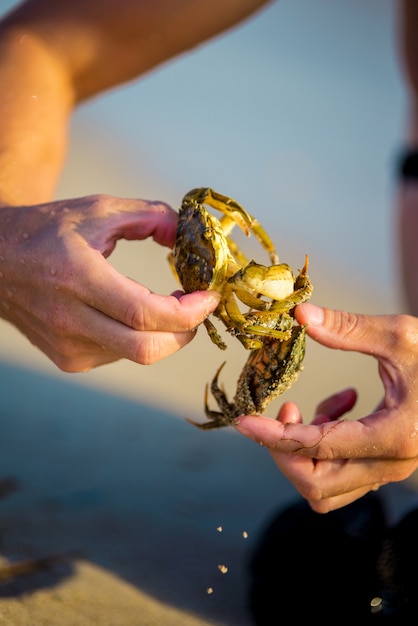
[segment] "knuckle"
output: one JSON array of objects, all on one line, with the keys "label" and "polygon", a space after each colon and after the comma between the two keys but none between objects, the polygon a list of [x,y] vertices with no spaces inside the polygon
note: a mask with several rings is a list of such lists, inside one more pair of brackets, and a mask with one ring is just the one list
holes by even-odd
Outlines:
[{"label": "knuckle", "polygon": [[300,494],[308,501],[311,503],[320,503],[323,498],[323,494],[321,489],[315,484],[306,483],[301,485],[299,489]]},{"label": "knuckle", "polygon": [[173,298],[171,309],[167,309],[164,315],[158,313],[152,308],[146,306],[133,303],[128,305],[124,315],[125,323],[135,330],[153,332],[151,331],[182,332],[189,332],[195,328],[198,324],[192,314],[182,309],[176,298]]},{"label": "knuckle", "polygon": [[418,352],[418,343],[417,339],[418,333],[418,324],[417,319],[409,315],[403,314],[394,317],[392,327],[393,341],[396,346],[400,344],[410,352]]},{"label": "knuckle", "polygon": [[[412,461],[416,460],[417,456],[417,445],[414,438],[408,437],[403,437],[396,443],[396,447],[391,451],[391,456],[400,460],[408,461],[412,460]],[[396,469],[403,473],[404,467],[404,463],[398,463],[398,467]]]},{"label": "knuckle", "polygon": [[134,361],[142,365],[151,365],[162,359],[164,357],[161,353],[161,346],[158,340],[152,335],[148,335],[146,338],[142,338],[138,343],[134,356]]},{"label": "knuckle", "polygon": [[145,304],[129,303],[124,314],[125,323],[130,327],[138,331],[154,331],[163,330],[162,326],[167,325],[162,319],[161,314],[159,314],[151,307]]},{"label": "knuckle", "polygon": [[355,335],[356,339],[361,339],[362,334],[365,334],[365,329],[362,329],[359,322],[359,316],[353,312],[340,311],[338,315],[336,320],[337,324],[337,332],[346,338],[350,338],[351,336]]},{"label": "knuckle", "polygon": [[309,505],[314,512],[320,514],[324,514],[329,513],[332,509],[331,505],[329,501],[329,500],[314,501],[310,501],[308,500]]},{"label": "knuckle", "polygon": [[134,361],[142,365],[151,365],[163,359],[177,351],[190,342],[195,333],[177,333],[174,335],[170,333],[152,333],[143,333],[138,340],[133,357]]},{"label": "knuckle", "polygon": [[79,363],[78,359],[61,354],[60,354],[53,360],[56,365],[62,372],[67,373],[79,373],[84,372],[91,368],[91,366],[86,366],[85,362],[84,364]]},{"label": "knuckle", "polygon": [[99,217],[105,212],[109,211],[114,206],[115,202],[115,198],[108,194],[94,194],[89,197],[89,205],[90,215],[92,218]]},{"label": "knuckle", "polygon": [[147,327],[150,320],[152,324],[152,317],[149,321],[148,318],[147,320],[145,307],[139,306],[133,303],[127,306],[124,316],[125,322],[129,327],[139,331],[150,330],[152,329]]},{"label": "knuckle", "polygon": [[69,339],[63,338],[61,339],[55,340],[53,348],[54,348],[54,355],[51,357],[56,366],[62,371],[68,373],[77,373],[86,371],[93,366],[87,363],[85,357],[80,355],[80,351],[75,343]]}]

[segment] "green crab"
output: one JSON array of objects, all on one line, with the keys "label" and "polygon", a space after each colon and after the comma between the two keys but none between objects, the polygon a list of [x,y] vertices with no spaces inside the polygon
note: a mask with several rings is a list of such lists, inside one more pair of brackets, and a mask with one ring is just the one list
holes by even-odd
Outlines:
[{"label": "green crab", "polygon": [[[233,425],[240,415],[263,413],[270,403],[290,388],[299,376],[305,354],[306,336],[306,327],[298,325],[289,311],[275,318],[275,329],[285,335],[282,339],[266,335],[261,348],[252,351],[239,377],[233,402],[229,401],[224,390],[218,384],[219,375],[225,363],[218,369],[210,387],[212,393],[218,405],[219,410],[210,409],[208,404],[209,386],[206,387],[204,409],[209,421],[202,423],[187,418],[188,422],[204,430],[208,430]],[[308,284],[312,293],[312,288],[307,274],[308,266],[307,258],[304,267],[301,271],[295,283],[295,290],[302,289],[306,292]],[[256,316],[261,314],[256,312]]]},{"label": "green crab", "polygon": [[304,326],[293,326],[289,339],[281,340],[270,337],[266,339],[262,348],[252,351],[239,377],[233,402],[229,401],[224,390],[218,385],[218,379],[225,362],[219,368],[211,384],[211,391],[216,400],[220,410],[210,409],[208,404],[209,386],[205,392],[205,413],[209,421],[200,423],[188,418],[188,422],[201,429],[208,430],[234,425],[240,415],[262,414],[270,403],[292,386],[302,369],[302,364],[305,354],[305,339],[306,331]]},{"label": "green crab", "polygon": [[[280,263],[272,241],[259,222],[234,200],[209,188],[197,188],[190,191],[184,196],[180,210],[175,245],[169,259],[175,274],[186,293],[198,290],[212,289],[221,292],[221,300],[213,315],[223,322],[228,332],[237,338],[247,350],[261,349],[265,336],[283,340],[290,337],[290,327],[282,329],[278,322],[297,304],[309,298],[312,290],[309,279],[305,273],[306,282],[295,288],[297,280],[288,264]],[[265,266],[249,260],[229,235],[236,224],[248,235],[252,232],[269,255],[271,266]],[[223,350],[227,347],[212,322],[207,318],[204,324],[212,341]],[[204,204],[221,211],[223,215],[219,220],[205,209]],[[242,312],[238,302],[248,307],[248,311]]]},{"label": "green crab", "polygon": [[[308,273],[309,259],[306,255],[304,265],[296,278],[289,264],[280,263],[272,241],[259,222],[234,200],[209,188],[195,188],[184,196],[180,210],[175,245],[169,260],[176,276],[186,293],[198,290],[212,289],[221,292],[221,300],[213,315],[223,323],[230,334],[238,338],[242,345],[251,352],[239,378],[233,402],[229,401],[224,391],[218,386],[218,378],[223,365],[218,370],[211,384],[211,390],[220,410],[211,410],[208,405],[208,386],[205,395],[205,413],[209,420],[205,423],[189,422],[205,430],[232,425],[239,415],[262,413],[271,402],[291,386],[301,372],[305,351],[306,329],[298,325],[293,316],[294,307],[310,298],[313,289]],[[236,224],[248,235],[253,233],[269,256],[271,265],[267,266],[249,260],[229,235]],[[211,340],[221,349],[227,348],[212,322],[207,319],[204,323]],[[205,204],[220,211],[223,215],[219,220],[205,209]]]}]

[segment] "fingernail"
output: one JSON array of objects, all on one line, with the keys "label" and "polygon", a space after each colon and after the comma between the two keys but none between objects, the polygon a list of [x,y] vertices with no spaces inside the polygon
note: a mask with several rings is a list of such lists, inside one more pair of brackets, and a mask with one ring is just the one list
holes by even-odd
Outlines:
[{"label": "fingernail", "polygon": [[303,309],[304,313],[307,319],[307,324],[314,326],[319,326],[323,325],[324,319],[324,313],[323,308],[317,306],[310,303],[303,303]]}]

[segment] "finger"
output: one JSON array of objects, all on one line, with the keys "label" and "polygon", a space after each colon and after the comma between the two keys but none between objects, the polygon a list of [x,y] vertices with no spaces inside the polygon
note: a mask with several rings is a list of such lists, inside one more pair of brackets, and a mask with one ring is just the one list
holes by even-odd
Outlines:
[{"label": "finger", "polygon": [[[153,293],[147,288],[123,276],[106,261],[101,254],[93,250],[87,250],[84,260],[79,256],[75,270],[71,272],[73,282],[72,289],[75,294],[91,307],[124,324],[136,330],[182,332],[190,331],[195,328],[214,310],[219,302],[220,296],[216,291],[202,291],[184,295],[179,298],[172,295],[166,296]],[[68,278],[63,267],[62,276],[56,276],[56,280],[62,282],[62,288],[68,290]]]},{"label": "finger", "polygon": [[[312,509],[319,513],[325,513],[353,502],[377,486],[369,484],[362,484],[366,475],[364,471],[360,476],[361,484],[348,490],[347,485],[340,476],[347,464],[345,461],[325,462],[315,462],[315,460],[269,451],[272,457],[280,471],[294,486],[303,498],[308,501]],[[320,463],[330,465],[330,483],[326,485],[324,476],[317,469]]]},{"label": "finger", "polygon": [[287,423],[285,424],[264,416],[240,416],[236,428],[242,434],[272,450],[323,460],[366,458],[367,459],[380,458],[384,459],[415,458],[417,451],[412,438],[410,443],[410,447],[406,448],[403,433],[399,433],[399,441],[393,433],[393,414],[383,410],[361,420],[345,420],[329,421],[319,424]]},{"label": "finger", "polygon": [[[158,243],[171,248],[174,244],[178,218],[178,213],[167,204],[162,202],[137,199],[122,198],[99,194],[59,203],[65,210],[69,203],[71,211],[67,217],[60,216],[60,234],[68,237],[75,236],[80,236],[92,247],[99,251],[106,257],[111,253],[119,239],[134,240],[140,240],[151,237]],[[77,220],[77,228],[74,234],[74,216],[77,217],[77,212],[83,215],[82,219]]]},{"label": "finger", "polygon": [[312,501],[308,501],[312,510],[318,513],[325,514],[346,506],[361,498],[372,490],[378,490],[365,487],[346,493],[340,494],[336,496],[322,500],[318,502]]},{"label": "finger", "polygon": [[[320,403],[317,408],[315,416],[312,423],[317,425],[324,422],[337,419],[351,410],[355,404],[358,395],[354,389],[349,388],[331,396]],[[292,424],[303,423],[302,416],[298,407],[295,403],[287,401],[280,408],[276,420],[284,424]]]},{"label": "finger", "polygon": [[278,414],[276,418],[278,422],[279,420],[283,424],[298,423],[302,423],[302,417],[300,411],[298,407],[295,403],[287,401],[280,408]]},{"label": "finger", "polygon": [[[366,468],[363,463],[356,476],[357,484],[346,482],[352,478],[352,464],[345,461],[338,461],[328,462],[296,456],[270,450],[271,455],[275,463],[284,476],[291,482],[303,498],[307,500],[312,509],[318,513],[325,513],[350,504],[370,491],[379,487],[381,483],[375,483],[369,480],[365,481],[369,476],[369,463]],[[325,465],[329,471],[325,473]]]},{"label": "finger", "polygon": [[369,490],[381,480],[381,475],[379,481],[373,474],[381,471],[382,466],[378,467],[378,462],[367,460],[342,460],[325,461],[286,454],[272,450],[269,450],[271,455],[277,466],[281,471],[307,500],[311,502],[319,502],[326,499],[360,489],[365,489]]},{"label": "finger", "polygon": [[270,451],[271,455],[277,466],[283,474],[294,486],[297,490],[308,502],[312,509],[318,513],[325,513],[342,507],[356,500],[379,486],[375,484],[363,484],[364,478],[367,474],[362,468],[360,476],[361,484],[347,491],[347,484],[343,482],[344,478],[339,476],[340,470],[344,470],[346,463],[342,461],[337,461],[330,464],[330,476],[332,481],[330,485],[322,485],[321,478],[316,471],[318,463],[311,459],[303,458]]},{"label": "finger", "polygon": [[177,333],[145,331],[137,331],[85,305],[78,304],[75,308],[61,315],[58,305],[53,318],[48,325],[19,308],[15,309],[14,320],[17,327],[61,369],[68,372],[79,372],[124,358],[146,365],[154,363],[172,354],[189,343],[195,335],[196,331]]},{"label": "finger", "polygon": [[318,404],[313,422],[313,424],[319,424],[325,421],[329,421],[337,419],[349,412],[354,406],[357,400],[357,392],[352,388],[348,388],[327,398]]},{"label": "finger", "polygon": [[39,318],[35,317],[21,309],[15,307],[14,312],[13,323],[29,340],[32,344],[40,349],[57,367],[66,372],[85,372],[95,367],[117,361],[120,357],[108,351],[105,347],[83,337],[70,337],[63,333],[55,334],[55,330],[52,326],[46,327],[45,324],[39,322]]},{"label": "finger", "polygon": [[[162,245],[172,248],[174,244],[178,220],[178,213],[172,209],[169,205],[158,201],[146,201],[146,209],[140,208],[133,220],[124,220],[121,213],[121,220],[117,234],[118,239],[123,238],[129,240],[146,239],[144,238],[152,237],[154,241]],[[144,201],[133,201],[136,203],[143,203]]]},{"label": "finger", "polygon": [[143,365],[149,365],[157,362],[176,352],[189,343],[194,338],[196,331],[180,332],[140,331],[129,327],[102,315],[100,321],[94,319],[90,316],[85,325],[85,331],[91,339],[95,341],[101,348],[115,355],[119,358],[125,358]]},{"label": "finger", "polygon": [[415,471],[417,464],[416,459],[393,460],[370,459],[321,461],[270,451],[273,459],[280,470],[309,502],[318,504],[330,499],[341,498],[346,503],[371,490],[375,490],[389,482],[398,482],[406,479]]},{"label": "finger", "polygon": [[384,358],[388,358],[399,352],[400,345],[404,345],[402,341],[411,334],[411,324],[416,325],[412,317],[399,315],[395,316],[370,316],[322,308],[309,303],[303,303],[296,308],[295,316],[300,324],[307,324],[307,333],[318,342],[332,348],[358,352]]},{"label": "finger", "polygon": [[[235,427],[240,433],[262,445],[267,447],[272,450],[276,450],[280,452],[292,453],[311,458],[317,458],[319,453],[319,444],[323,440],[327,424],[318,426],[314,425],[307,425],[302,423],[296,405],[291,404],[286,407],[285,423],[260,415],[256,416],[252,415],[244,416],[240,416],[236,422]],[[338,424],[341,422],[334,422],[331,424]]]}]

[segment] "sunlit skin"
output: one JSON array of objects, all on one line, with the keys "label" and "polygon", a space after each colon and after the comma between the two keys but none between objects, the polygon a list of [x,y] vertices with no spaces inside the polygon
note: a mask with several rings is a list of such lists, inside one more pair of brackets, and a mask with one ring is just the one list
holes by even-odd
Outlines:
[{"label": "sunlit skin", "polygon": [[[2,228],[0,242],[1,301],[0,310],[2,317],[11,321],[63,371],[83,371],[124,357],[141,364],[150,364],[170,355],[191,341],[195,334],[196,328],[219,301],[218,292],[197,292],[190,294],[159,295],[116,271],[106,260],[120,238],[141,240],[151,236],[158,245],[172,247],[177,223],[177,213],[164,203],[121,199],[105,196],[97,196],[34,206],[2,209]],[[15,273],[13,253],[19,250],[19,272]],[[139,248],[137,262],[142,263]]]},{"label": "sunlit skin", "polygon": [[400,481],[409,477],[418,466],[418,319],[409,315],[369,316],[323,309],[307,302],[297,307],[295,315],[300,324],[307,324],[307,332],[311,338],[330,348],[364,353],[376,359],[384,394],[373,412],[356,421],[342,419],[356,404],[356,390],[345,389],[320,403],[310,424],[303,424],[303,418],[296,404],[288,402],[282,405],[276,420],[261,416],[239,417],[238,431],[268,448],[276,464],[317,512],[324,513],[348,504],[368,492],[390,482]]}]

